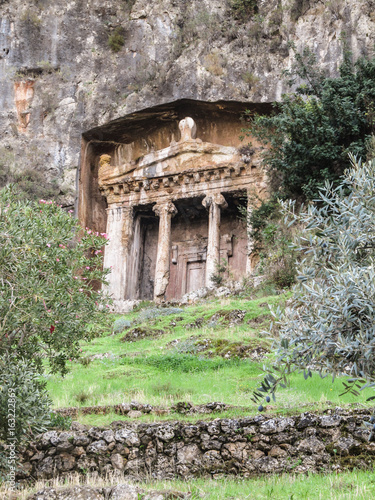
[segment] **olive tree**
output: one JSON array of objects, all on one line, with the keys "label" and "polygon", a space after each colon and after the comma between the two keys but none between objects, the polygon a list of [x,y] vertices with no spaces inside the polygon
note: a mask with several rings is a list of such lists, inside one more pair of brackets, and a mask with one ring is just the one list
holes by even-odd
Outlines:
[{"label": "olive tree", "polygon": [[358,395],[358,390],[375,384],[375,159],[363,164],[352,157],[352,166],[345,173],[342,183],[336,188],[328,185],[321,191],[319,199],[295,216],[291,210],[292,204],[284,205],[290,225],[297,220],[306,228],[298,244],[303,257],[298,274],[298,281],[293,290],[293,296],[285,310],[278,309],[274,314],[279,336],[277,343],[277,360],[268,371],[261,386],[254,394],[254,400],[259,402],[265,393],[274,393],[278,385],[284,385],[290,373],[300,370],[307,379],[315,371],[323,376],[330,374],[333,378],[338,375],[348,375],[344,380],[345,391]]}]

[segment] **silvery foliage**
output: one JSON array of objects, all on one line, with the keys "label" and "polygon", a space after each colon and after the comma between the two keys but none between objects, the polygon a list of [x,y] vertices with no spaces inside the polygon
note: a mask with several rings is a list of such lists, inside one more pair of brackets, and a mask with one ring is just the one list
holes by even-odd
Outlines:
[{"label": "silvery foliage", "polygon": [[278,385],[285,386],[289,374],[296,371],[303,372],[305,379],[315,371],[322,375],[348,375],[344,383],[345,389],[343,393],[350,392],[358,396],[358,389],[375,385],[375,160],[363,164],[352,157],[352,167],[345,172],[342,184],[336,189],[329,185],[321,192],[320,199],[296,215],[293,210],[293,204],[284,204],[284,213],[290,224],[298,222],[306,229],[299,239],[299,247],[304,257],[299,267],[298,281],[293,290],[293,297],[285,310],[279,309],[273,312],[279,333],[276,362],[266,375],[259,389],[255,391],[253,400],[257,402],[267,393],[274,393]]}]

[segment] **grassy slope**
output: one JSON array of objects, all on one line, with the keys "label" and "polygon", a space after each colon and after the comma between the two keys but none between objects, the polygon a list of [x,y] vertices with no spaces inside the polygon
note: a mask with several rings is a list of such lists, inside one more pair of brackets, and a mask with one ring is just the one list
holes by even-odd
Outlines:
[{"label": "grassy slope", "polygon": [[[262,376],[261,363],[238,358],[208,357],[196,352],[195,340],[208,339],[216,341],[221,339],[253,346],[272,346],[264,331],[270,323],[269,307],[285,301],[286,296],[272,296],[253,300],[233,298],[213,300],[200,305],[186,307],[183,311],[172,315],[156,317],[151,311],[151,318],[140,323],[140,318],[145,312],[132,312],[125,317],[134,324],[123,333],[114,335],[110,332],[88,344],[82,346],[84,357],[106,353],[107,357],[92,360],[87,366],[72,362],[71,371],[64,379],[52,375],[48,381],[48,388],[52,396],[55,407],[105,405],[136,401],[153,405],[168,406],[179,401],[188,401],[196,404],[219,401],[229,404],[249,407],[245,410],[232,410],[224,416],[237,416],[257,413],[257,408],[249,399]],[[354,402],[363,403],[368,395],[363,392],[358,400],[352,396],[338,397],[343,388],[339,380],[332,384],[329,378],[322,380],[315,374],[312,379],[305,381],[302,376],[293,376],[290,387],[280,391],[276,404],[267,405],[267,413],[299,412],[304,405],[316,404],[321,407],[327,406],[326,400],[341,405]],[[121,342],[124,335],[135,327],[158,331],[157,336],[131,342]],[[121,419],[119,415],[108,414],[104,416],[91,415],[79,417],[79,421],[98,425]],[[229,326],[228,320],[222,317],[225,313],[235,309],[246,310],[243,324]],[[161,416],[145,416],[140,420],[162,420]],[[190,326],[202,318],[204,323],[196,329]],[[223,347],[219,345],[210,350],[216,355]],[[221,317],[214,322],[210,321],[213,315],[220,312]],[[175,414],[163,418],[178,418]],[[232,349],[226,345],[224,352]],[[273,357],[269,354],[266,361]],[[188,417],[189,421],[197,417]]]}]

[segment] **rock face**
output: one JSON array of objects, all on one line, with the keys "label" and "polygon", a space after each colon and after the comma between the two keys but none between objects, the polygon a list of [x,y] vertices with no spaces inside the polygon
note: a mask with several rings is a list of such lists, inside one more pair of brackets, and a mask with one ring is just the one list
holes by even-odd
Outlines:
[{"label": "rock face", "polygon": [[264,103],[279,99],[285,87],[281,78],[281,70],[290,67],[293,58],[287,42],[294,42],[298,49],[308,45],[316,54],[320,65],[330,74],[335,74],[342,55],[344,38],[356,58],[372,49],[374,42],[374,0],[361,0],[322,2],[315,0],[258,0],[256,14],[236,12],[232,0],[161,0],[150,2],[143,0],[73,0],[65,4],[54,0],[4,0],[0,6],[0,137],[1,161],[14,169],[38,169],[47,179],[56,181],[56,194],[65,206],[74,204],[77,169],[80,163],[82,134],[91,129],[143,109],[184,99],[207,101],[235,101],[249,103]]},{"label": "rock face", "polygon": [[363,410],[352,413],[338,409],[329,415],[318,415],[307,413],[295,417],[279,418],[268,418],[264,415],[250,418],[234,419],[217,419],[206,422],[200,421],[195,424],[176,422],[169,422],[153,424],[126,424],[122,422],[114,422],[111,428],[85,428],[79,424],[79,429],[66,432],[48,432],[42,435],[26,449],[21,457],[22,464],[19,475],[20,481],[29,477],[46,479],[58,476],[63,477],[75,471],[79,473],[95,472],[103,476],[111,474],[137,479],[149,477],[157,479],[188,478],[199,475],[214,476],[224,473],[240,475],[247,477],[254,474],[313,471],[342,469],[355,467],[364,468],[372,466],[372,458],[375,451],[375,444],[368,442],[369,431],[361,427],[363,420],[368,418],[369,413]]}]

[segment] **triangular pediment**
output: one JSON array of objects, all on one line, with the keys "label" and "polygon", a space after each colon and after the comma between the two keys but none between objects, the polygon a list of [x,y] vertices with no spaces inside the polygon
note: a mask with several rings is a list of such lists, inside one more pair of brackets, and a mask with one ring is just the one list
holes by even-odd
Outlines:
[{"label": "triangular pediment", "polygon": [[166,175],[177,175],[187,172],[199,171],[208,167],[228,167],[236,165],[240,162],[240,156],[236,148],[205,142],[195,137],[195,124],[193,119],[186,118],[179,123],[181,133],[181,137],[180,141],[171,143],[169,147],[153,152],[147,153],[131,163],[115,166],[110,165],[110,158],[107,154],[102,156],[99,171],[99,185],[103,186],[117,182],[121,183],[125,179],[134,178],[144,178],[149,179]]}]

